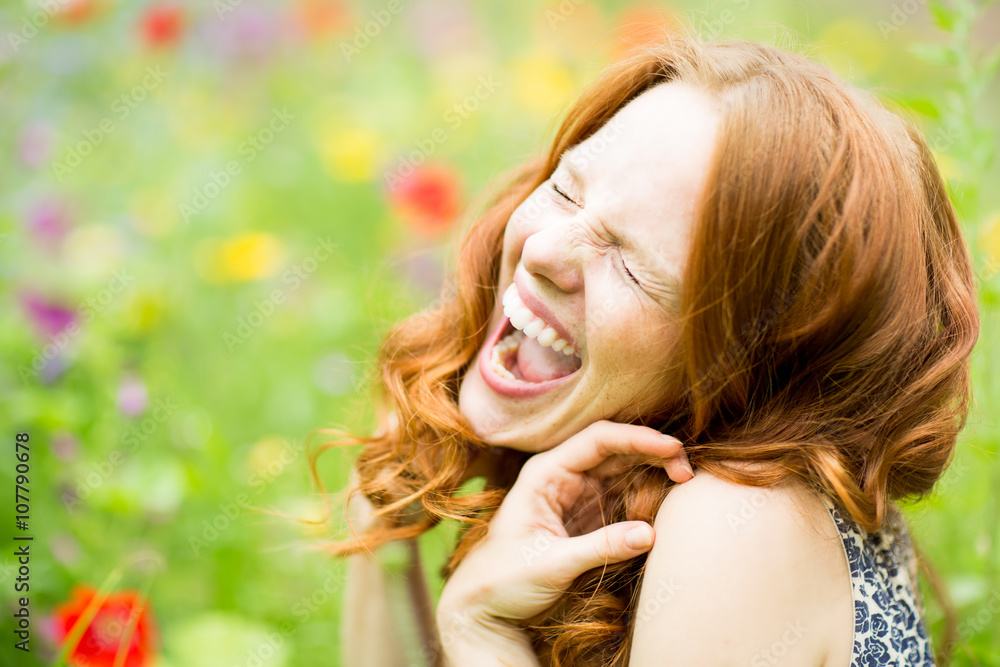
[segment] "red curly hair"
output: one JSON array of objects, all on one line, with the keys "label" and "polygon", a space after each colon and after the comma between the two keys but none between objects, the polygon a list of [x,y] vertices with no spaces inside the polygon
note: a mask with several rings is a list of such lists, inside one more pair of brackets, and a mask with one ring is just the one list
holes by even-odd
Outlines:
[{"label": "red curly hair", "polygon": [[[682,439],[692,464],[733,483],[769,487],[794,477],[829,496],[865,530],[879,529],[893,500],[928,494],[949,463],[970,402],[969,360],[979,329],[972,263],[954,211],[927,144],[909,124],[805,57],[747,42],[704,43],[684,36],[671,36],[609,68],[572,106],[546,153],[517,170],[463,236],[455,272],[438,305],[395,325],[380,347],[376,387],[382,427],[377,435],[323,444],[310,460],[332,446],[363,443],[356,465],[358,488],[388,521],[385,527],[330,547],[334,554],[357,553],[391,540],[417,537],[444,519],[458,520],[464,529],[444,574],[451,572],[482,534],[528,455],[510,450],[496,451],[476,437],[457,406],[459,384],[482,345],[495,302],[504,228],[513,211],[553,173],[562,152],[590,137],[630,101],[653,86],[672,80],[694,85],[717,100],[722,110],[721,126],[680,295],[680,355],[685,391],[638,420]],[[582,574],[551,609],[524,624],[544,665],[625,665],[645,556]],[[603,521],[652,520],[671,485],[663,470],[642,467],[623,474],[602,500]],[[480,492],[456,493],[475,471],[484,471],[485,485]]]}]

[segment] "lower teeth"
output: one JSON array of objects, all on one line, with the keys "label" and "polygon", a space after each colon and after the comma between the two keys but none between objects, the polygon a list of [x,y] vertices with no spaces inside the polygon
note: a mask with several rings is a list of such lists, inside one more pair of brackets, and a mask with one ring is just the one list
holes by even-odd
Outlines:
[{"label": "lower teeth", "polygon": [[498,342],[493,348],[491,358],[492,365],[497,374],[511,381],[519,381],[505,366],[503,362],[503,357],[509,354],[516,353],[524,337],[523,331],[515,331]]}]

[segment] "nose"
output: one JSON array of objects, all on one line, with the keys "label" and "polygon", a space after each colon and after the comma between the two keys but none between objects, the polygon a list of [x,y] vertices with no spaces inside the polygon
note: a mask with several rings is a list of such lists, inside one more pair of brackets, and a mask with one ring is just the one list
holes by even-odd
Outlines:
[{"label": "nose", "polygon": [[525,241],[522,250],[521,261],[526,271],[539,280],[546,280],[565,293],[572,293],[581,290],[583,286],[583,273],[580,252],[581,231],[577,222],[572,221],[552,222],[530,235]]}]

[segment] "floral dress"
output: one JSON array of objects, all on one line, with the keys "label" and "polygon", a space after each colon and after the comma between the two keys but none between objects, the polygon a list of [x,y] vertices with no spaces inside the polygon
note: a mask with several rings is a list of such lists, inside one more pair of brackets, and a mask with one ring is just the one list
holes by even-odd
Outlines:
[{"label": "floral dress", "polygon": [[830,498],[824,495],[823,499],[838,530],[850,570],[855,617],[851,663],[852,667],[888,665],[934,667],[932,650],[922,618],[923,610],[917,587],[916,559],[904,519],[897,507],[891,505],[887,520],[880,532],[868,533],[834,505]]}]

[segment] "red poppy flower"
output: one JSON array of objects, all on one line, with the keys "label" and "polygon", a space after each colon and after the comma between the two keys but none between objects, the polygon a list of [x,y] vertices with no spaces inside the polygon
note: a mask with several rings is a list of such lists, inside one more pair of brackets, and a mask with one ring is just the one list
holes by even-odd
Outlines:
[{"label": "red poppy flower", "polygon": [[148,45],[155,47],[170,46],[176,43],[180,39],[184,21],[184,17],[180,8],[169,5],[154,5],[144,13],[141,24],[143,36]]},{"label": "red poppy flower", "polygon": [[98,10],[97,0],[63,0],[61,6],[54,14],[55,19],[67,25],[77,25],[85,22],[95,16]]},{"label": "red poppy flower", "polygon": [[[140,594],[134,591],[123,591],[110,594],[106,597],[76,646],[67,657],[68,664],[77,667],[113,667],[118,651],[125,651],[124,667],[145,667],[151,663],[155,653],[156,632],[151,613],[144,603]],[[53,617],[53,624],[56,639],[61,645],[97,594],[96,590],[89,586],[76,586],[68,602],[56,608]],[[134,623],[131,636],[126,637]],[[128,646],[122,646],[127,638]]]},{"label": "red poppy flower", "polygon": [[428,164],[420,167],[412,168],[407,174],[394,176],[390,179],[389,188],[390,203],[404,222],[422,234],[437,235],[448,230],[458,217],[461,210],[461,194],[457,176],[453,170],[443,165]]}]

